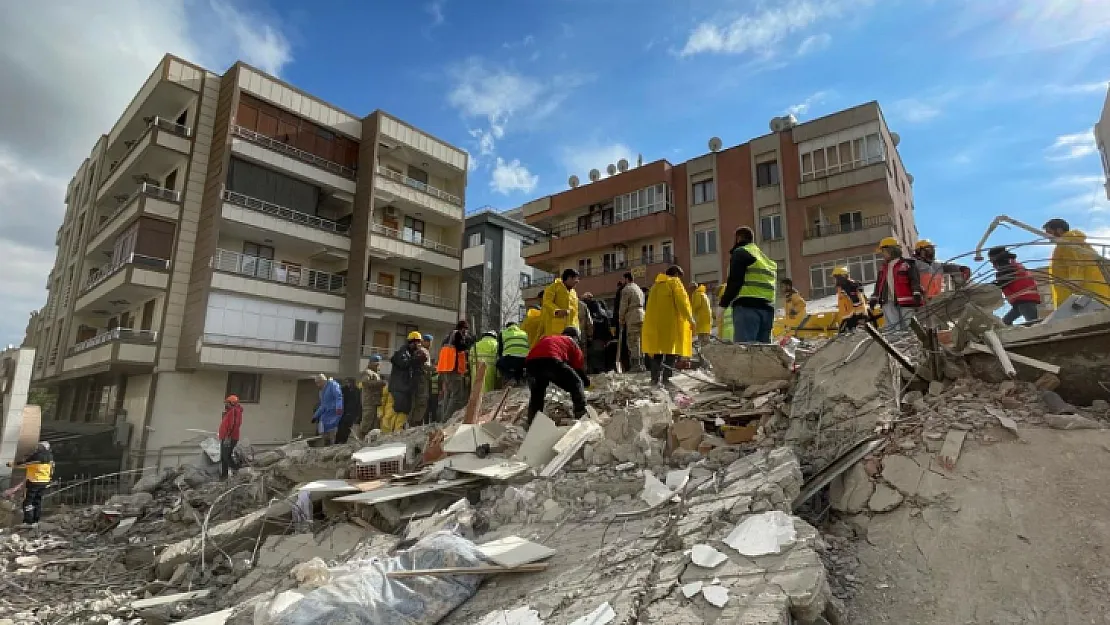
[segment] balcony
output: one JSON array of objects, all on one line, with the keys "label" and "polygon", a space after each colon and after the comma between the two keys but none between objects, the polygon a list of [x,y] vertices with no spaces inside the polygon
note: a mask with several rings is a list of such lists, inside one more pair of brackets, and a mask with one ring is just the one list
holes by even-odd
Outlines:
[{"label": "balcony", "polygon": [[212,288],[241,294],[299,303],[307,305],[335,309],[343,309],[346,280],[344,275],[274,261],[223,249],[217,249],[216,253],[210,260],[210,266],[215,272],[212,278]]},{"label": "balcony", "polygon": [[806,256],[865,246],[875,246],[884,237],[894,235],[891,216],[887,215],[878,215],[865,218],[860,222],[824,225],[807,230],[803,233],[802,254]]},{"label": "balcony", "polygon": [[886,162],[880,157],[876,163],[873,156],[871,160],[860,161],[851,166],[847,165],[841,166],[839,173],[832,173],[832,170],[825,170],[825,176],[812,179],[809,179],[810,174],[803,175],[803,181],[798,186],[798,197],[801,199],[879,180],[885,180],[887,175]]},{"label": "balcony", "polygon": [[231,125],[231,133],[233,137],[232,148],[234,153],[251,161],[289,173],[323,187],[354,195],[356,172],[353,168],[331,161],[268,136],[238,125]]},{"label": "balcony", "polygon": [[115,328],[68,348],[66,357],[63,363],[63,374],[73,374],[85,375],[118,369],[120,373],[139,373],[152,371],[157,348],[158,333],[153,331],[135,330],[128,328]]},{"label": "balcony", "polygon": [[416,319],[425,319],[447,324],[456,323],[458,316],[457,300],[397,288],[393,286],[367,282],[365,304],[368,315],[383,318]]},{"label": "balcony", "polygon": [[440,218],[434,221],[455,223],[463,218],[463,200],[459,197],[409,177],[401,173],[380,165],[376,169],[377,175],[374,187],[379,191],[379,197],[389,203],[397,202],[406,203],[418,211],[431,211]]},{"label": "balcony", "polygon": [[205,332],[202,337],[199,356],[200,366],[229,370],[257,371],[264,370],[279,372],[283,375],[312,375],[321,371],[333,371],[338,368],[339,347],[299,342],[270,340],[210,333]]},{"label": "balcony", "polygon": [[[581,273],[579,282],[574,289],[578,294],[591,293],[597,296],[607,296],[615,293],[617,280],[626,272],[631,272],[642,287],[650,285],[658,274],[664,272],[675,260],[672,255],[657,254],[650,257],[641,257],[610,266],[593,267]],[[547,278],[535,280],[528,286],[522,288],[522,297],[527,300],[540,297],[544,288],[559,276],[553,275]]]},{"label": "balcony", "polygon": [[119,196],[120,204],[118,208],[99,223],[86,249],[86,253],[110,249],[117,236],[139,216],[150,216],[176,222],[179,218],[181,196],[179,192],[144,182],[129,196]]},{"label": "balcony", "polygon": [[117,160],[112,162],[109,171],[97,194],[97,204],[110,196],[129,193],[136,182],[149,182],[151,174],[161,175],[168,172],[188,157],[191,147],[191,128],[161,118],[155,117],[150,119],[145,131],[136,140],[125,142],[128,150]]},{"label": "balcony", "polygon": [[241,224],[296,239],[302,239],[327,247],[343,250],[350,250],[349,226],[335,221],[291,209],[229,190],[224,190],[222,216],[224,220]]},{"label": "balcony", "polygon": [[525,247],[521,252],[530,265],[535,265],[599,250],[611,250],[626,242],[655,237],[671,235],[677,232],[679,227],[672,207],[662,202],[648,209],[649,213],[629,218],[605,222],[598,213],[587,228],[576,224],[568,224],[550,231],[550,238]]},{"label": "balcony", "polygon": [[402,259],[402,264],[417,263],[441,275],[456,273],[460,270],[460,252],[458,248],[430,240],[418,233],[407,233],[376,223],[371,223],[370,253],[373,257],[385,260]]},{"label": "balcony", "polygon": [[149,299],[166,290],[169,278],[170,260],[134,254],[130,254],[121,261],[101,268],[93,272],[79,292],[75,307],[75,312],[87,312],[94,315],[105,316],[121,312]]}]

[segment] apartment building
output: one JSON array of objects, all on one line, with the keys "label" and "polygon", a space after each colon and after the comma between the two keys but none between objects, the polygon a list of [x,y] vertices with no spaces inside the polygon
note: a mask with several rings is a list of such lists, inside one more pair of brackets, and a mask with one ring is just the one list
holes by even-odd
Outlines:
[{"label": "apartment building", "polygon": [[237,394],[245,408],[244,434],[254,442],[279,441],[313,429],[310,419],[317,397],[311,374],[355,375],[373,352],[388,355],[411,329],[441,335],[457,321],[464,197],[468,154],[380,110],[360,118],[245,64],[237,63],[221,75],[167,54],[113,127],[99,139],[68,185],[65,219],[57,234],[58,255],[48,281],[48,302],[34,322],[38,353],[33,372],[34,384],[58,389],[57,419],[62,422],[129,424],[132,454],[163,453],[196,435],[190,429],[215,429],[225,395]]},{"label": "apartment building", "polygon": [[[897,150],[899,136],[888,129],[878,102],[871,102],[803,123],[786,116],[771,120],[771,133],[725,149],[716,136],[709,141],[710,152],[675,166],[663,159],[629,169],[626,162],[606,168],[611,174],[604,178],[594,169],[587,185],[572,177],[569,190],[530,202],[523,207],[524,221],[545,231],[548,237],[523,249],[526,262],[554,274],[573,266],[584,276],[577,292],[612,297],[621,274],[630,270],[641,284],[649,284],[673,262],[684,267],[687,279],[712,286],[725,281],[733,233],[742,224],[753,228],[760,248],[779,264],[780,277],[791,277],[799,291],[812,298],[833,294],[832,268],[846,265],[855,279],[874,283],[879,259],[875,246],[882,237],[895,236],[909,247],[916,243],[912,182]],[[539,296],[542,284],[526,290],[527,298]]]},{"label": "apartment building", "polygon": [[521,252],[523,248],[544,237],[544,232],[519,220],[520,210],[501,212],[485,208],[466,217],[464,231],[463,270],[464,314],[475,331],[498,330],[507,322],[523,320],[526,306],[524,292],[533,282],[542,280],[547,274],[526,264]]}]

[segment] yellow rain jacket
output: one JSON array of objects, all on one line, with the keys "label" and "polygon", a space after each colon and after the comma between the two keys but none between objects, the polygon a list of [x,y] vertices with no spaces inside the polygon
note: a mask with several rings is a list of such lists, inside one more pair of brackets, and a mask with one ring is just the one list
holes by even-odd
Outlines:
[{"label": "yellow rain jacket", "polygon": [[[1098,297],[1105,304],[1110,304],[1110,285],[1106,274],[1098,263],[1100,257],[1086,242],[1086,235],[1078,230],[1070,230],[1059,239],[1052,255],[1049,272],[1053,279],[1052,288],[1054,306],[1058,307],[1072,294],[1090,294]],[[1080,286],[1083,290],[1076,289]]]},{"label": "yellow rain jacket", "polygon": [[794,328],[798,326],[806,316],[806,303],[799,293],[795,291],[788,295],[784,295],[784,323],[786,327]]},{"label": "yellow rain jacket", "polygon": [[689,357],[692,351],[692,330],[690,320],[693,315],[689,298],[680,278],[659,274],[648,298],[642,331],[642,351],[646,354],[668,354]]},{"label": "yellow rain jacket", "polygon": [[691,297],[691,307],[696,323],[696,332],[698,335],[707,334],[711,334],[712,328],[712,311],[710,302],[704,285],[699,285]]},{"label": "yellow rain jacket", "polygon": [[524,320],[520,323],[520,328],[527,333],[529,347],[533,347],[543,334],[543,327],[542,314],[541,310],[533,309],[529,309]]},{"label": "yellow rain jacket", "polygon": [[[568,289],[561,279],[557,279],[543,291],[542,306],[543,336],[560,335],[567,326],[578,327],[578,299],[575,291]],[[568,310],[565,317],[555,317],[556,310]]]}]

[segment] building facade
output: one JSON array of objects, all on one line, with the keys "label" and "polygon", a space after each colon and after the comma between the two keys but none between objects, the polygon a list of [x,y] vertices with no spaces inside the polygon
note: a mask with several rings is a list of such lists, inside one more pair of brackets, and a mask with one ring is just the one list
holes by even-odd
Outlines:
[{"label": "building facade", "polygon": [[[876,245],[882,237],[893,236],[910,248],[918,238],[914,217],[912,181],[897,150],[899,136],[888,129],[878,103],[871,102],[804,123],[797,123],[791,118],[774,118],[771,133],[729,148],[712,138],[708,153],[675,166],[663,159],[629,169],[624,162],[609,176],[524,205],[524,221],[542,229],[549,236],[524,249],[526,262],[554,274],[568,267],[577,268],[584,277],[578,291],[611,298],[620,275],[630,270],[644,286],[674,262],[684,267],[686,279],[713,286],[727,279],[728,254],[736,227],[751,226],[761,249],[779,264],[780,277],[790,277],[801,293],[815,299],[835,292],[831,272],[838,265],[846,265],[855,279],[874,283],[878,262]],[[528,298],[537,297],[542,284],[525,291]]]},{"label": "building facade", "polygon": [[57,234],[58,255],[48,280],[48,303],[33,324],[38,351],[33,373],[34,384],[58,389],[58,421],[112,423],[124,419],[130,427],[129,450],[148,454],[194,437],[189,429],[215,430],[225,395],[237,394],[247,410],[243,433],[254,441],[279,441],[314,430],[310,420],[317,397],[311,374],[355,375],[374,352],[387,356],[411,329],[442,335],[457,320],[463,214],[468,154],[382,111],[357,117],[240,62],[221,75],[167,54],[109,132],[100,138],[69,184],[65,218]]},{"label": "building facade", "polygon": [[519,220],[520,210],[501,213],[488,208],[468,216],[465,220],[462,280],[465,297],[464,315],[475,331],[499,330],[505,322],[522,320],[526,306],[524,292],[535,281],[542,281],[546,274],[526,264],[522,254],[523,248],[544,237],[544,232]]}]

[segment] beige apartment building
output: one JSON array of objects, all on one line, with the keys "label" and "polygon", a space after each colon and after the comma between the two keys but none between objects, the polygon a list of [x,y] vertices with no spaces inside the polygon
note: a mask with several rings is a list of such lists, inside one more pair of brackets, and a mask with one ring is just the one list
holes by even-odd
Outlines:
[{"label": "beige apartment building", "polygon": [[442,337],[458,318],[460,255],[468,154],[380,110],[360,118],[240,62],[221,75],[167,54],[113,127],[98,141],[67,187],[65,219],[57,234],[58,254],[47,283],[48,301],[28,331],[38,349],[32,376],[34,384],[58,389],[55,428],[65,423],[96,423],[123,428],[131,455],[169,452],[197,435],[189,429],[215,430],[225,395],[237,394],[245,407],[244,435],[256,442],[277,441],[314,430],[310,420],[317,398],[312,374],[355,375],[375,352],[386,359],[412,329]]}]

